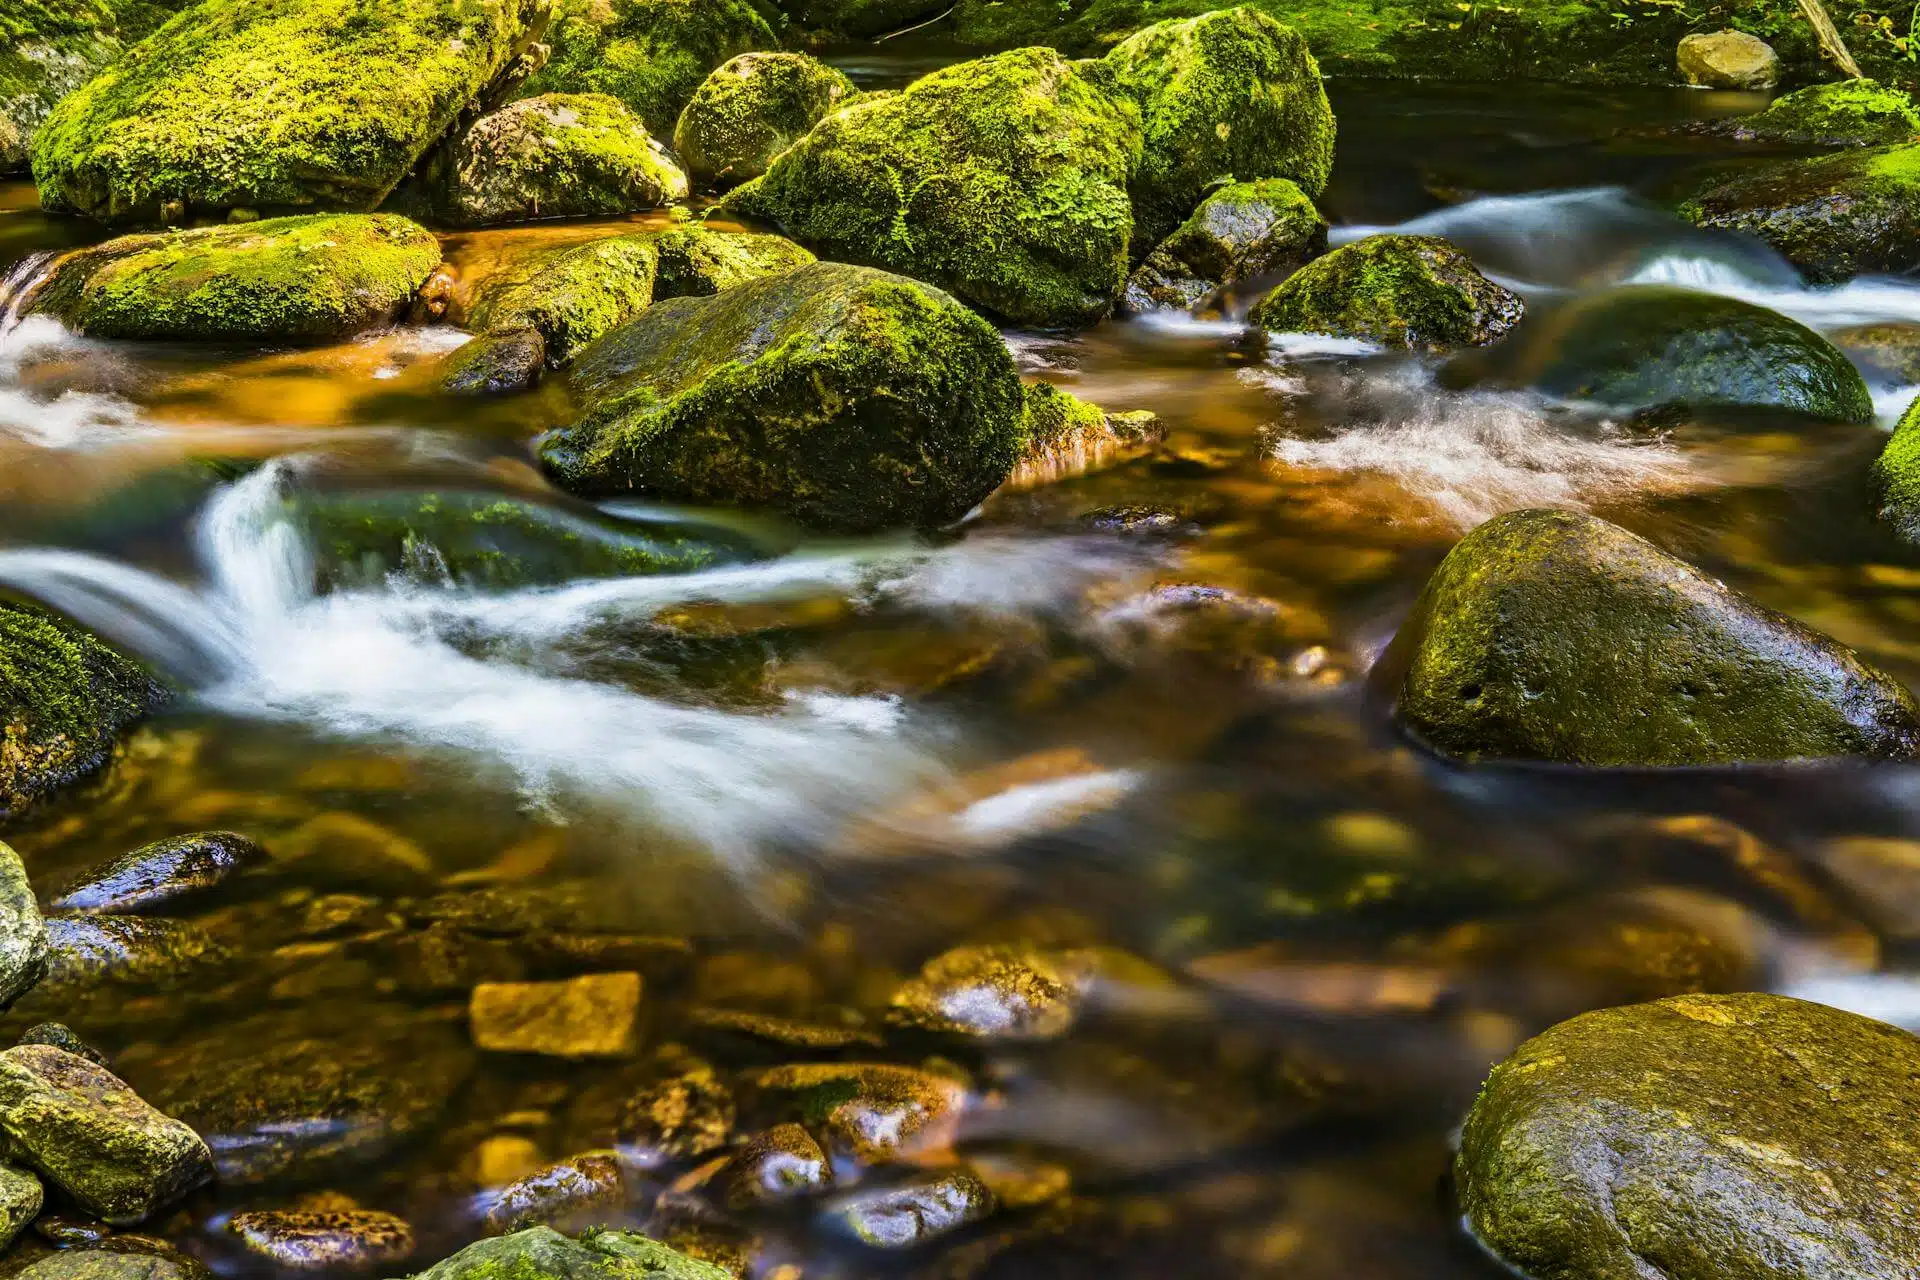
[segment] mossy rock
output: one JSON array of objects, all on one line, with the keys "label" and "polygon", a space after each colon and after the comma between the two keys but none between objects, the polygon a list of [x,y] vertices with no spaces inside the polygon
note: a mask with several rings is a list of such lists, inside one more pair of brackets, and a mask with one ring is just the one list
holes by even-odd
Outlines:
[{"label": "mossy rock", "polygon": [[1347,245],[1307,264],[1263,297],[1249,312],[1249,321],[1272,332],[1325,334],[1399,348],[1430,351],[1488,344],[1507,334],[1525,311],[1520,297],[1483,275],[1467,257],[1443,238],[1384,233]]},{"label": "mossy rock", "polygon": [[793,0],[783,5],[797,24],[814,31],[844,38],[870,38],[892,32],[935,17],[948,7],[944,0]]},{"label": "mossy rock", "polygon": [[1920,107],[1906,91],[1871,79],[1862,78],[1808,86],[1778,98],[1762,111],[1731,121],[1729,131],[1742,140],[1801,146],[1855,146],[1888,145],[1912,141],[1920,132]]},{"label": "mossy rock", "polygon": [[553,48],[550,60],[525,85],[522,93],[605,93],[625,103],[657,138],[671,137],[678,117],[704,79],[714,68],[743,53],[778,47],[778,38],[760,10],[746,0],[561,0],[546,37]]},{"label": "mossy rock", "polygon": [[1912,1158],[1913,1115],[1920,1104],[1920,1038],[1883,1023],[1831,1008],[1771,994],[1691,995],[1584,1014],[1530,1039],[1493,1070],[1465,1123],[1454,1179],[1461,1204],[1479,1239],[1518,1273],[1569,1280],[1759,1280],[1842,1275],[1867,1280],[1904,1280],[1920,1268],[1920,1221],[1907,1208],[1920,1200],[1920,1168]]},{"label": "mossy rock", "polygon": [[762,175],[777,157],[856,91],[843,73],[802,53],[748,53],[730,60],[704,79],[679,117],[673,143],[692,180],[701,186],[729,187]]},{"label": "mossy rock", "polygon": [[234,209],[303,206],[357,210],[373,209],[472,102],[503,76],[542,31],[543,0],[400,0],[370,9],[352,0],[204,0],[167,23],[54,109],[32,141],[33,170],[44,206],[110,221],[168,221]]},{"label": "mossy rock", "polygon": [[542,462],[569,488],[595,493],[633,489],[677,498],[773,507],[814,526],[851,531],[944,524],[961,516],[1005,478],[1021,446],[1021,391],[1011,358],[994,329],[936,288],[866,268],[820,262],[706,297],[659,302],[584,351],[571,372],[581,418],[541,441]]},{"label": "mossy rock", "polygon": [[397,319],[441,259],[439,243],[430,232],[394,214],[312,215],[189,230],[126,236],[65,256],[30,302],[31,310],[52,314],[77,332],[96,337],[264,342],[333,340]]},{"label": "mossy rock", "polygon": [[44,1190],[39,1179],[26,1170],[0,1163],[0,1248],[7,1248],[39,1214],[44,1204]]},{"label": "mossy rock", "polygon": [[1739,299],[1663,286],[1633,286],[1588,295],[1535,318],[1480,364],[1502,371],[1503,378],[1557,395],[1627,409],[1661,407],[1783,410],[1837,422],[1869,423],[1873,416],[1871,395],[1859,371],[1829,340],[1787,316]]},{"label": "mossy rock", "polygon": [[1051,50],[1033,48],[952,66],[922,78],[898,94],[861,100],[828,116],[776,160],[764,176],[733,191],[720,209],[771,223],[824,257],[878,266],[939,285],[967,301],[1019,323],[1047,326],[1085,325],[1104,315],[1125,284],[1134,224],[1127,183],[1140,165],[1139,109],[1131,99],[1100,87]]},{"label": "mossy rock", "polygon": [[437,366],[439,387],[450,394],[464,396],[498,396],[529,389],[539,381],[546,364],[546,344],[542,333],[527,326],[483,333],[444,356]]},{"label": "mossy rock", "polygon": [[415,1280],[731,1280],[730,1272],[690,1257],[647,1237],[625,1231],[598,1231],[574,1240],[542,1225],[477,1242],[420,1273]]},{"label": "mossy rock", "polygon": [[758,279],[791,271],[816,261],[813,253],[783,237],[766,234],[712,231],[695,225],[659,234],[653,242],[659,260],[653,296],[657,299],[711,295]]},{"label": "mossy rock", "polygon": [[1103,69],[1141,108],[1144,141],[1141,163],[1130,181],[1137,232],[1150,245],[1171,233],[1197,207],[1208,190],[1224,182],[1286,177],[1312,197],[1323,191],[1333,163],[1335,123],[1315,61],[1299,32],[1256,10],[1242,7],[1150,26],[1117,45],[1104,59]]},{"label": "mossy rock", "polygon": [[37,985],[47,971],[50,948],[47,931],[25,868],[18,854],[4,842],[0,842],[0,1009],[6,1009]]},{"label": "mossy rock", "polygon": [[1908,540],[1920,541],[1920,396],[1904,412],[1895,429],[1873,465],[1873,477],[1881,498],[1880,517],[1895,525]]},{"label": "mossy rock", "polygon": [[589,344],[652,303],[659,257],[652,235],[612,236],[576,247],[539,254],[516,268],[482,283],[464,317],[467,327],[487,334],[529,329],[541,335],[547,367],[558,368]]},{"label": "mossy rock", "polygon": [[87,83],[126,48],[137,42],[183,6],[182,0],[12,0],[0,14],[0,175],[27,170],[29,162],[28,144],[39,125],[58,102]]},{"label": "mossy rock", "polygon": [[38,611],[0,603],[0,710],[9,749],[0,753],[0,818],[16,817],[30,805],[105,764],[119,732],[164,700],[165,692],[147,671],[79,628]]},{"label": "mossy rock", "polygon": [[479,119],[453,148],[437,204],[444,219],[457,225],[483,225],[552,217],[609,216],[658,208],[687,196],[687,178],[639,119],[619,99],[603,94],[555,94],[519,100]]},{"label": "mossy rock", "polygon": [[1817,283],[1837,283],[1863,273],[1906,273],[1920,266],[1920,144],[1855,149],[1817,158],[1771,162],[1710,183],[1680,204],[1680,215],[1699,226],[1743,233],[1764,241]]},{"label": "mossy rock", "polygon": [[1288,178],[1233,183],[1209,195],[1186,221],[1154,249],[1130,277],[1122,302],[1128,310],[1192,309],[1223,288],[1299,267],[1326,250],[1328,225],[1304,191]]},{"label": "mossy rock", "polygon": [[1400,722],[1430,748],[1454,758],[1622,766],[1716,765],[1841,756],[1908,759],[1920,745],[1920,712],[1906,689],[1839,642],[1750,600],[1626,530],[1585,514],[1530,509],[1495,517],[1458,543],[1434,573],[1395,640],[1386,672],[1403,671],[1396,710]]},{"label": "mossy rock", "polygon": [[14,1274],[16,1280],[203,1280],[215,1280],[215,1273],[197,1258],[170,1248],[158,1247],[147,1237],[104,1236],[77,1247],[64,1247],[34,1259]]}]

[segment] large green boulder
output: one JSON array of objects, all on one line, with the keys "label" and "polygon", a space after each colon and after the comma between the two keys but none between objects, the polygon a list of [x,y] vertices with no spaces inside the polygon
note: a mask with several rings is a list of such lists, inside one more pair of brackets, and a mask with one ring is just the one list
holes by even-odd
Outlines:
[{"label": "large green boulder", "polygon": [[466,109],[506,74],[542,30],[545,0],[399,0],[370,7],[357,0],[204,0],[171,20],[53,110],[32,141],[33,170],[44,206],[113,221],[178,222],[190,216],[303,206],[363,210],[376,206]]},{"label": "large green boulder", "polygon": [[714,1265],[691,1258],[645,1236],[623,1231],[595,1231],[575,1240],[544,1226],[535,1226],[507,1235],[478,1241],[420,1273],[414,1280],[730,1280],[730,1273]]},{"label": "large green boulder", "polygon": [[547,366],[558,368],[580,350],[653,302],[658,255],[652,236],[641,234],[610,237],[567,249],[538,253],[480,284],[463,316],[467,327],[483,334],[529,329],[542,336]]},{"label": "large green boulder", "polygon": [[1745,233],[1766,242],[1817,283],[1834,283],[1868,272],[1904,273],[1920,266],[1920,144],[1855,149],[1810,159],[1782,160],[1758,166],[1710,183],[1681,204],[1680,214],[1699,226]]},{"label": "large green boulder", "polygon": [[1583,513],[1528,509],[1496,517],[1462,539],[1434,572],[1395,640],[1384,678],[1399,678],[1396,715],[1427,746],[1448,757],[1615,766],[1712,765],[1838,756],[1907,758],[1920,748],[1920,711],[1905,688],[1835,640],[1750,600],[1624,529]]},{"label": "large green boulder", "polygon": [[143,668],[78,627],[30,608],[0,603],[0,725],[4,726],[8,749],[0,754],[0,819],[15,817],[31,804],[99,768],[108,760],[118,732],[164,700],[164,691]]},{"label": "large green boulder", "polygon": [[1187,220],[1152,251],[1130,277],[1122,301],[1128,310],[1191,309],[1222,288],[1300,267],[1326,248],[1328,225],[1308,196],[1293,182],[1284,178],[1230,184],[1208,196]]},{"label": "large green boulder", "polygon": [[1831,342],[1797,321],[1759,305],[1722,295],[1652,285],[1627,287],[1584,296],[1532,321],[1480,362],[1509,381],[1565,397],[1633,410],[1661,406],[1784,410],[1838,422],[1868,423],[1873,415],[1871,395],[1860,372]]},{"label": "large green boulder", "polygon": [[1779,97],[1762,111],[1725,122],[1723,130],[1742,140],[1797,146],[1852,146],[1885,145],[1912,141],[1920,132],[1920,107],[1906,91],[1863,77],[1809,86]]},{"label": "large green boulder", "polygon": [[777,47],[778,39],[760,10],[747,0],[560,0],[547,36],[552,48],[551,59],[524,85],[524,94],[604,92],[623,101],[657,138],[671,138],[678,116],[710,71],[744,52]]},{"label": "large green boulder", "polygon": [[395,214],[307,215],[238,225],[125,236],[64,257],[30,303],[32,310],[51,314],[78,332],[97,337],[236,341],[331,340],[395,320],[441,260],[440,244],[430,232]]},{"label": "large green boulder", "polygon": [[571,372],[580,417],[541,441],[540,458],[566,487],[587,492],[645,491],[669,497],[777,508],[810,525],[845,531],[945,524],[963,515],[1008,475],[1022,444],[1021,388],[1010,356],[995,330],[945,292],[862,266],[817,263],[705,297],[658,302],[581,353]]},{"label": "large green boulder", "polygon": [[517,101],[476,121],[451,151],[436,202],[442,218],[457,225],[483,225],[551,217],[610,216],[657,208],[687,196],[687,178],[633,112],[617,99],[603,94],[551,94]]},{"label": "large green boulder", "polygon": [[1154,25],[1121,42],[1104,58],[1103,69],[1141,107],[1144,136],[1142,160],[1131,181],[1138,235],[1150,244],[1170,233],[1193,211],[1210,188],[1238,179],[1285,178],[1295,182],[1312,198],[1323,190],[1332,167],[1335,125],[1317,65],[1299,32],[1254,9],[1242,7]]},{"label": "large green boulder", "polygon": [[953,66],[924,77],[897,94],[862,100],[829,115],[775,161],[764,176],[735,190],[720,206],[726,212],[771,222],[824,257],[878,266],[930,282],[1017,323],[1059,327],[1090,323],[1103,315],[1124,286],[1134,225],[1127,184],[1140,165],[1140,110],[1131,99],[1108,91],[1049,49],[1030,48]]},{"label": "large green boulder", "polygon": [[0,175],[26,170],[29,162],[28,144],[39,124],[60,100],[81,87],[124,50],[150,32],[182,6],[181,0],[12,0],[0,10]]},{"label": "large green boulder", "polygon": [[703,186],[733,186],[764,174],[771,162],[856,90],[844,73],[802,53],[748,53],[727,61],[703,81],[679,117],[674,134],[674,147],[694,182]]},{"label": "large green boulder", "polygon": [[1320,334],[1366,341],[1388,347],[1430,351],[1488,344],[1507,334],[1525,311],[1519,296],[1483,275],[1466,256],[1443,238],[1387,233],[1356,241],[1307,264],[1273,289],[1250,310],[1249,321],[1271,332]]},{"label": "large green boulder", "polygon": [[1563,1280],[1801,1280],[1843,1276],[1859,1280],[1905,1280],[1920,1271],[1920,1165],[1913,1157],[1920,1092],[1920,1039],[1890,1025],[1824,1006],[1768,994],[1690,995],[1583,1014],[1532,1038],[1492,1070],[1465,1124],[1454,1178],[1461,1206],[1479,1239],[1519,1274]]},{"label": "large green boulder", "polygon": [[689,226],[662,233],[653,240],[658,258],[654,295],[657,299],[685,296],[708,296],[766,276],[787,272],[815,261],[814,255],[793,242],[774,235],[710,230],[701,226]]}]

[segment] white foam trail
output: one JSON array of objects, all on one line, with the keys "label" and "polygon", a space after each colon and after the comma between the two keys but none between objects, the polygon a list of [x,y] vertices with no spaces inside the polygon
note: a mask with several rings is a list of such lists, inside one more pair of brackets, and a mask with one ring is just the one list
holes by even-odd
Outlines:
[{"label": "white foam trail", "polygon": [[70,390],[50,399],[36,398],[18,384],[21,371],[28,362],[52,356],[64,349],[81,349],[88,345],[50,317],[36,315],[19,318],[8,314],[0,324],[0,433],[47,448],[70,449],[90,447],[111,440],[123,440],[131,433],[146,430],[137,409],[129,402],[112,394]]},{"label": "white foam trail", "polygon": [[1313,333],[1269,333],[1265,341],[1269,355],[1287,358],[1357,357],[1378,354],[1384,349],[1380,345],[1360,339]]},{"label": "white foam trail", "polygon": [[1831,287],[1775,287],[1756,280],[1736,267],[1711,259],[1679,252],[1653,257],[1623,283],[1668,283],[1732,297],[1776,310],[1816,329],[1828,331],[1863,324],[1894,322],[1920,323],[1920,284],[1889,277],[1862,277]]}]

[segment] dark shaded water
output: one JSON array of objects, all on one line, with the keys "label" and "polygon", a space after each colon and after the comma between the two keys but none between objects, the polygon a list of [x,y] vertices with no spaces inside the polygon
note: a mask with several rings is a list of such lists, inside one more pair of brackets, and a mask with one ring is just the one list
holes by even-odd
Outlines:
[{"label": "dark shaded water", "polygon": [[[1782,422],[1686,422],[1657,437],[1525,393],[1440,391],[1424,363],[1298,343],[1254,359],[1231,322],[1109,323],[1079,337],[1009,334],[1023,368],[1113,409],[1151,408],[1170,429],[1164,450],[1099,473],[998,496],[950,538],[820,543],[739,513],[617,508],[622,520],[724,528],[765,558],[696,574],[473,593],[421,578],[323,594],[282,495],[408,488],[496,492],[563,506],[530,465],[525,441],[564,409],[555,391],[483,411],[426,392],[421,366],[458,336],[408,328],[321,350],[215,352],[81,341],[32,319],[0,335],[0,582],[85,620],[173,672],[190,694],[136,734],[104,780],[9,833],[43,886],[152,837],[229,826],[266,841],[274,864],[192,918],[226,951],[133,982],[56,984],[8,1021],[68,1020],[144,1092],[164,1097],[188,1052],[239,1079],[268,1046],[396,1083],[365,1111],[411,1118],[378,1158],[208,1192],[153,1229],[238,1272],[223,1215],[329,1189],[411,1217],[426,1261],[474,1236],[488,1190],[545,1161],[608,1143],[657,1046],[684,1043],[728,1071],[797,1060],[929,1060],[968,1082],[958,1156],[1070,1191],[908,1255],[874,1255],[798,1209],[724,1222],[657,1215],[656,1195],[688,1169],[655,1168],[611,1214],[784,1275],[1157,1276],[1217,1271],[1302,1277],[1497,1275],[1458,1233],[1445,1191],[1449,1135],[1489,1064],[1535,1030],[1582,1009],[1687,990],[1783,989],[1918,1023],[1919,770],[1808,768],[1633,776],[1443,766],[1396,737],[1363,678],[1430,569],[1466,528],[1515,506],[1577,505],[1619,521],[1920,681],[1920,555],[1872,525],[1861,475],[1878,431]],[[1714,95],[1334,83],[1342,136],[1327,212],[1345,228],[1422,220],[1539,302],[1622,279],[1669,280],[1753,296],[1822,328],[1920,318],[1920,285],[1871,281],[1816,294],[1758,249],[1685,231],[1649,203],[1692,166],[1740,159],[1620,131],[1759,105]],[[986,1047],[886,1029],[883,1014],[897,984],[951,945],[1117,948],[1071,1034],[1051,1044]],[[591,970],[607,954],[646,977],[641,1059],[580,1065],[469,1052],[465,996],[476,980]],[[559,224],[452,237],[448,255],[469,280],[524,248],[601,229]],[[0,189],[0,263],[85,236]],[[742,1011],[862,1033],[843,1048],[801,1047],[723,1027]],[[1882,378],[1887,413],[1908,397]]]}]

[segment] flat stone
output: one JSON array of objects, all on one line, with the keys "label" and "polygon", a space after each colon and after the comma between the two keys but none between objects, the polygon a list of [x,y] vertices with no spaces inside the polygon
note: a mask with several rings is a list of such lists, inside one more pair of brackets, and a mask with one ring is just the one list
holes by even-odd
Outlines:
[{"label": "flat stone", "polygon": [[591,974],[561,982],[481,984],[474,989],[469,1010],[475,1045],[486,1051],[534,1054],[567,1058],[624,1057],[634,1052],[642,982],[639,973]]},{"label": "flat stone", "polygon": [[235,874],[264,860],[266,851],[251,838],[231,831],[208,831],[154,841],[88,871],[49,904],[54,911],[124,914],[147,912],[215,889]]},{"label": "flat stone", "polygon": [[235,1214],[228,1222],[228,1232],[240,1239],[247,1250],[286,1270],[369,1270],[404,1261],[415,1249],[412,1227],[397,1215],[375,1210],[340,1208],[336,1209],[247,1211]]}]

